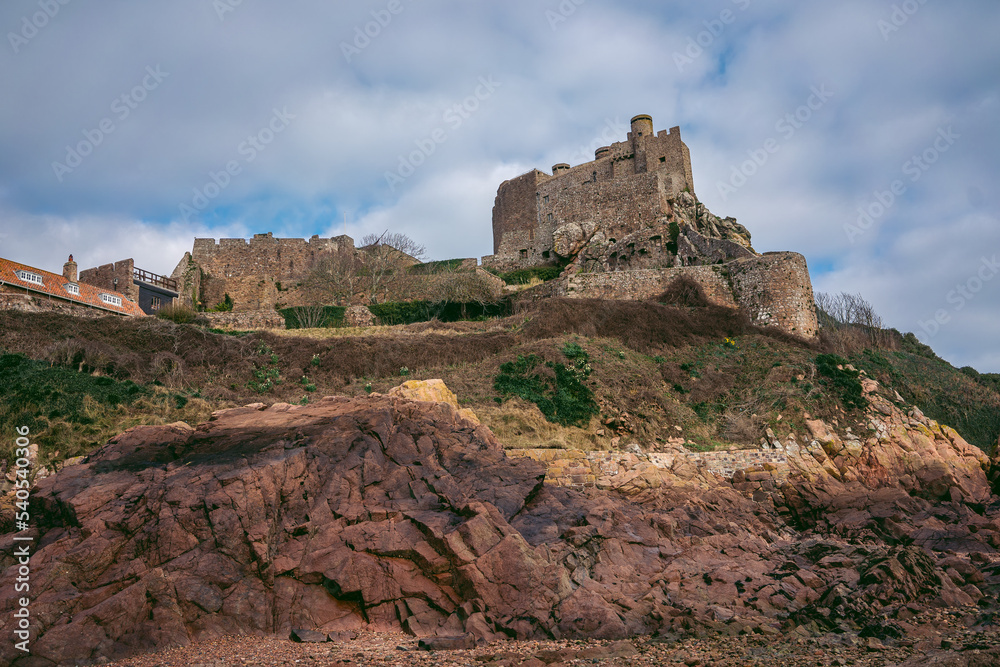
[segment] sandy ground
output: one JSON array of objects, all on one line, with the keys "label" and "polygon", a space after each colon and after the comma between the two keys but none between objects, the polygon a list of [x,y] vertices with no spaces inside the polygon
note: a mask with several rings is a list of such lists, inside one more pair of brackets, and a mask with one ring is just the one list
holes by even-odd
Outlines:
[{"label": "sandy ground", "polygon": [[431,651],[421,650],[416,639],[405,634],[365,633],[345,642],[301,643],[278,637],[228,637],[104,664],[120,667],[138,667],[309,666],[388,666],[415,667],[436,665],[490,667],[588,665],[644,667],[657,665],[718,666],[775,665],[787,666],[844,665],[883,666],[897,665],[1000,666],[1000,633],[970,631],[942,625],[943,635],[931,640],[903,640],[892,647],[877,640],[834,634],[809,637],[790,635],[770,637],[761,635],[719,636],[704,638],[642,638],[618,642],[587,640],[497,642],[467,650]]}]

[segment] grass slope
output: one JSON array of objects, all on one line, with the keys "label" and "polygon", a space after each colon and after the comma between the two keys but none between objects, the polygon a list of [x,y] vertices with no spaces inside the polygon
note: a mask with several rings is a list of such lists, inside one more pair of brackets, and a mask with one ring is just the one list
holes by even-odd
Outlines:
[{"label": "grass slope", "polygon": [[[233,337],[160,320],[79,319],[53,314],[0,313],[0,458],[10,458],[15,426],[29,425],[46,461],[86,453],[131,425],[204,421],[212,410],[255,402],[308,402],[321,395],[384,392],[407,379],[442,378],[509,447],[614,448],[637,442],[650,449],[679,436],[694,448],[709,449],[727,445],[756,446],[767,427],[783,438],[789,432],[804,433],[804,414],[823,417],[843,427],[865,428],[862,411],[844,397],[851,373],[840,374],[821,355],[830,350],[772,331],[752,327],[736,311],[707,307],[673,307],[655,303],[552,299],[514,316],[489,322],[409,325],[350,335],[308,337],[255,332]],[[1000,397],[991,377],[953,368],[913,339],[892,352],[861,350],[847,360],[936,419],[954,427],[971,442],[988,451],[1000,435]]]}]

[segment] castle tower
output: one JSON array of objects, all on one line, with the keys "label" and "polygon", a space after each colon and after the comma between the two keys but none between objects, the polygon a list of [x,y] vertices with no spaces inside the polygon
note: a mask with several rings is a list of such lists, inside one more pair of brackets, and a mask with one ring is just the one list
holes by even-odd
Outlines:
[{"label": "castle tower", "polygon": [[634,144],[634,139],[643,136],[650,136],[654,135],[654,130],[652,117],[645,114],[635,116],[631,120],[631,130],[633,138],[633,146]]},{"label": "castle tower", "polygon": [[647,155],[647,147],[650,140],[655,137],[652,118],[648,115],[643,114],[632,117],[631,124],[631,132],[629,136],[632,146],[632,150],[634,157],[634,169],[636,174],[644,173],[648,170]]}]

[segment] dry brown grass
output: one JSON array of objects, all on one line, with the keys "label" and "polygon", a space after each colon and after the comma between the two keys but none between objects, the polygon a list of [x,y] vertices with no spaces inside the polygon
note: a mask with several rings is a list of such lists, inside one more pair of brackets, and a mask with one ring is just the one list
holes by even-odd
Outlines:
[{"label": "dry brown grass", "polygon": [[587,428],[565,427],[547,421],[538,408],[533,404],[514,398],[499,406],[487,404],[473,408],[481,422],[492,430],[508,449],[531,448],[560,449],[573,449],[588,451],[610,449],[610,436],[600,437],[595,434],[601,427],[595,417]]}]

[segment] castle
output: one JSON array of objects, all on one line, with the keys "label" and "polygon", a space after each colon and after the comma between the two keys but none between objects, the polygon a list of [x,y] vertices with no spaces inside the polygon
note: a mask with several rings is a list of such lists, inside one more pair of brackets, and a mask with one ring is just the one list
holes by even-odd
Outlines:
[{"label": "castle", "polygon": [[[499,273],[548,265],[561,268],[561,276],[526,294],[527,298],[547,296],[648,299],[663,295],[680,278],[697,283],[709,303],[746,310],[756,324],[770,325],[809,339],[819,331],[806,261],[799,253],[756,253],[749,232],[733,218],[717,218],[696,198],[689,151],[678,127],[656,133],[650,115],[633,117],[627,139],[596,150],[594,161],[580,165],[556,164],[549,174],[536,169],[500,184],[492,213],[494,254],[482,258],[482,265]],[[210,308],[230,297],[237,312],[270,323],[275,307],[312,304],[302,284],[324,256],[358,252],[351,237],[283,239],[266,232],[249,239],[195,239],[192,251],[184,256],[170,278],[182,302]],[[409,298],[434,298],[434,282],[428,281]],[[462,270],[475,271],[475,259],[462,261]]]},{"label": "castle", "polygon": [[671,201],[684,191],[694,192],[689,150],[681,139],[679,126],[655,134],[651,116],[641,115],[633,118],[627,140],[597,149],[594,161],[573,167],[564,163],[553,165],[551,176],[537,169],[500,184],[493,211],[494,255],[484,258],[484,264],[504,270],[557,263],[559,228],[574,225],[581,228],[598,223],[608,238],[622,237],[639,228],[659,226],[671,216]]},{"label": "castle", "polygon": [[682,140],[679,126],[656,134],[650,115],[634,116],[626,140],[596,150],[594,161],[573,167],[564,163],[553,165],[551,175],[536,169],[499,185],[493,212],[493,255],[482,257],[483,265],[502,272],[548,265],[563,267],[562,275],[545,293],[571,297],[646,299],[662,294],[681,277],[695,281],[712,304],[745,308],[757,324],[774,326],[809,339],[818,329],[806,259],[797,253],[757,253],[752,246],[749,231],[733,219],[714,216],[695,196],[689,149]]}]

